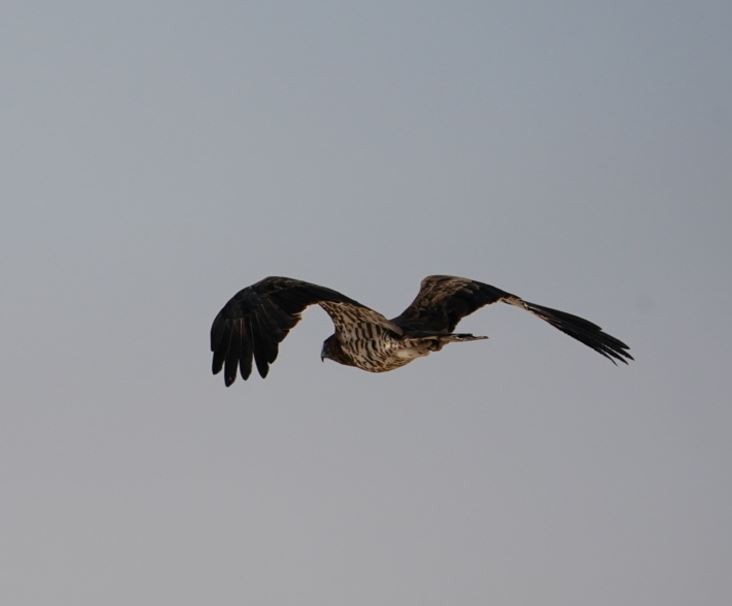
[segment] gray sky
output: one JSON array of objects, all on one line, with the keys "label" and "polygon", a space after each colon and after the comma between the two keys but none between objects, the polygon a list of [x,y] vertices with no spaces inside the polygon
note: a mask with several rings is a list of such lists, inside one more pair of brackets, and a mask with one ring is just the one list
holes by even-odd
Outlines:
[{"label": "gray sky", "polygon": [[[732,191],[732,6],[727,2],[139,2],[11,2],[0,13],[1,270],[0,547],[0,603],[23,605],[236,604],[279,605],[719,605],[732,602],[732,414],[729,403]],[[228,389],[209,371],[208,330],[215,313],[235,291],[269,274],[289,275],[331,286],[392,316],[407,306],[423,276],[440,271],[477,278],[538,302],[585,316],[630,344],[638,362],[622,369],[527,314],[508,306],[486,309],[465,320],[460,329],[491,335],[490,341],[458,345],[392,373],[372,375],[318,359],[330,320],[314,307],[288,338],[266,381],[256,378]]]}]

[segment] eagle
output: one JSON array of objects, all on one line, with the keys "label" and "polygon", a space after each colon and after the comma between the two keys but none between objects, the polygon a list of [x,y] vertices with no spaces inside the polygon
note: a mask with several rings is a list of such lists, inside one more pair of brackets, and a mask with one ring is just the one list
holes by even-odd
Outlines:
[{"label": "eagle", "polygon": [[251,375],[253,359],[261,378],[265,378],[278,353],[278,346],[297,323],[306,307],[317,304],[330,316],[336,331],[322,343],[321,360],[329,359],[341,364],[376,373],[394,370],[430,353],[441,350],[448,343],[473,341],[488,338],[467,333],[455,333],[454,329],[460,320],[483,306],[500,301],[526,310],[606,357],[615,364],[619,361],[626,364],[633,359],[626,344],[605,332],[597,325],[576,315],[535,304],[493,286],[471,279],[445,275],[432,275],[423,279],[417,296],[399,316],[388,319],[380,313],[335,290],[293,278],[271,276],[241,290],[232,297],[217,314],[211,327],[210,342],[213,354],[212,369],[214,376],[224,369],[224,380],[227,387],[234,383],[239,372],[245,381]]}]

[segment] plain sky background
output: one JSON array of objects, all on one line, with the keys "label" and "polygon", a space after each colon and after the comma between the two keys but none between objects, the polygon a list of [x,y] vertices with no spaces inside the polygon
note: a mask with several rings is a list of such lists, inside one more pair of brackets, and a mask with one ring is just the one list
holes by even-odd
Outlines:
[{"label": "plain sky background", "polygon": [[[721,606],[732,602],[732,411],[730,400],[732,274],[732,4],[726,1],[372,2],[22,2],[10,0],[0,8],[0,267],[3,293],[0,299],[0,602],[7,606],[168,604],[351,605]],[[375,376],[318,359],[331,322],[319,308],[309,309],[283,346],[267,380],[239,381],[229,390],[210,371],[208,332],[213,316],[235,291],[273,273],[329,285],[393,317],[410,302],[423,275],[452,272],[491,283],[536,302],[586,316],[631,345],[636,363],[619,368],[535,318],[507,305],[485,309],[462,322],[461,329],[491,336],[489,341],[454,346],[393,373]]]}]

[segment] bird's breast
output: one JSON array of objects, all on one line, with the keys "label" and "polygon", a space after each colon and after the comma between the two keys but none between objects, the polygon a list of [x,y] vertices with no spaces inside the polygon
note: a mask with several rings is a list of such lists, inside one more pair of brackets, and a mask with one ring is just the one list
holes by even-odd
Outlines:
[{"label": "bird's breast", "polygon": [[341,343],[342,348],[352,360],[354,366],[369,372],[383,372],[390,371],[405,365],[419,357],[426,355],[429,351],[416,347],[407,340],[396,338],[385,332],[377,335],[363,338],[357,338]]}]

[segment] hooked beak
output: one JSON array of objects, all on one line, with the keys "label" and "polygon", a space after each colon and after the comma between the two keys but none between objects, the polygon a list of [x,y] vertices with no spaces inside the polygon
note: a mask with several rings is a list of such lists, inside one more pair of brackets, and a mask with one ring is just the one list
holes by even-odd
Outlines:
[{"label": "hooked beak", "polygon": [[326,355],[324,350],[321,350],[321,362],[324,362],[326,358]]}]

